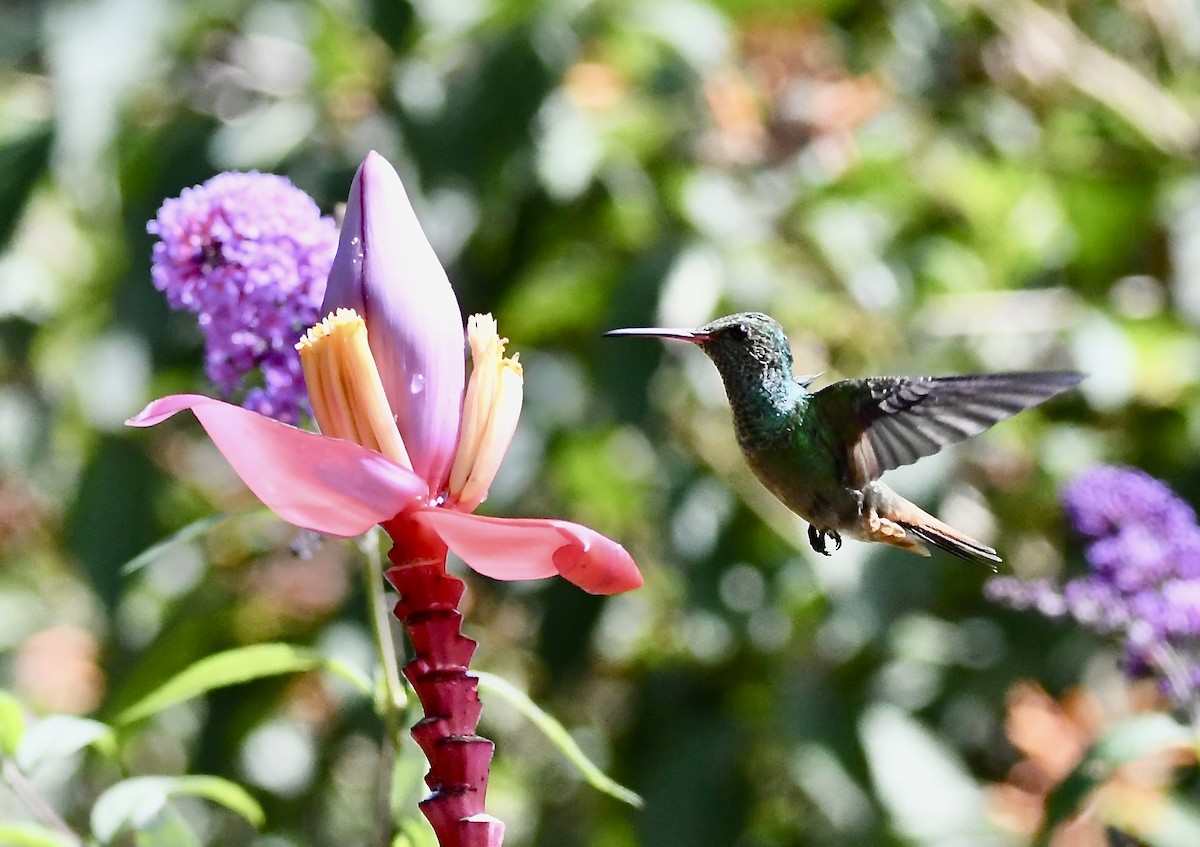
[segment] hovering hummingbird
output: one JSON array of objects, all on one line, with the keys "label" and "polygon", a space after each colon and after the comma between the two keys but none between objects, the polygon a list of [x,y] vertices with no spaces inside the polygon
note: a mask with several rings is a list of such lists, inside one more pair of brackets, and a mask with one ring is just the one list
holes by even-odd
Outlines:
[{"label": "hovering hummingbird", "polygon": [[864,541],[882,542],[928,557],[924,541],[961,558],[991,567],[1002,560],[995,550],[945,524],[891,490],[878,478],[885,472],[934,453],[1077,385],[1084,374],[1069,371],[926,377],[875,377],[839,381],[811,393],[809,387],[821,374],[793,377],[793,358],[786,335],[778,322],[762,313],[739,313],[715,320],[697,329],[633,328],[611,330],[607,336],[645,336],[685,340],[699,346],[718,367],[732,410],[737,440],[752,471],[767,489],[809,524],[808,539],[815,552],[830,556],[828,540],[840,549],[842,533]]}]

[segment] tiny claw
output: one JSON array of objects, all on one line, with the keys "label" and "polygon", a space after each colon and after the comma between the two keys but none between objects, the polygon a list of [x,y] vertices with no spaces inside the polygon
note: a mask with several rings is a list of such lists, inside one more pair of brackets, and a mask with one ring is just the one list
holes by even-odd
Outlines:
[{"label": "tiny claw", "polygon": [[840,550],[843,543],[839,533],[835,530],[830,530],[826,533],[832,537],[835,543],[835,550]]}]

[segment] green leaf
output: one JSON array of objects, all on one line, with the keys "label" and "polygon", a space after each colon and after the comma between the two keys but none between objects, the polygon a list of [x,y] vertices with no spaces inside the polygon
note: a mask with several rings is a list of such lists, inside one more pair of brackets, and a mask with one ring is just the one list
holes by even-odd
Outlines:
[{"label": "green leaf", "polygon": [[7,847],[76,847],[78,842],[62,833],[35,823],[9,823],[0,825],[0,845]]},{"label": "green leaf", "polygon": [[15,696],[6,691],[0,690],[0,755],[9,756],[14,756],[25,732],[26,726],[24,706]]},{"label": "green leaf", "polygon": [[141,719],[212,690],[267,677],[303,672],[324,668],[347,679],[369,697],[372,685],[361,673],[339,661],[328,658],[315,650],[282,643],[270,643],[231,649],[202,659],[170,679],[157,689],[119,715],[116,722],[123,724]]},{"label": "green leaf", "polygon": [[402,822],[410,815],[424,822],[424,816],[417,811],[419,801],[428,794],[428,787],[423,779],[428,769],[428,764],[420,749],[407,732],[397,742],[396,754],[392,769],[389,804],[394,820]]},{"label": "green leaf", "polygon": [[38,182],[45,174],[54,140],[53,131],[49,125],[30,127],[26,134],[0,144],[0,245],[6,244],[13,232],[27,201]]},{"label": "green leaf", "polygon": [[112,755],[116,750],[115,734],[110,726],[95,720],[68,715],[48,715],[35,723],[26,733],[15,753],[16,762],[23,771],[30,773],[46,762],[63,759],[89,746],[94,746],[103,752]]},{"label": "green leaf", "polygon": [[215,514],[189,523],[171,535],[147,548],[121,566],[121,574],[130,575],[145,567],[170,548],[190,541],[205,534],[211,529],[241,516],[237,514],[233,515]]},{"label": "green leaf", "polygon": [[502,698],[515,708],[546,736],[592,787],[634,807],[641,808],[644,802],[639,795],[610,778],[588,758],[561,723],[543,710],[522,692],[501,677],[484,672],[471,671],[479,680],[481,690],[488,691]]},{"label": "green leaf", "polygon": [[1163,713],[1152,713],[1120,723],[1095,742],[1072,771],[1047,799],[1045,820],[1035,843],[1041,845],[1048,844],[1050,835],[1056,827],[1075,813],[1089,794],[1118,768],[1154,752],[1168,747],[1191,746],[1195,741],[1192,731]]},{"label": "green leaf", "polygon": [[131,778],[116,784],[100,795],[92,809],[91,820],[92,834],[103,844],[107,844],[127,826],[137,829],[153,825],[153,821],[162,811],[168,799],[173,796],[193,796],[208,799],[240,815],[257,828],[265,822],[265,815],[256,800],[241,786],[219,777],[199,775],[173,777],[161,776]]},{"label": "green leaf", "polygon": [[90,823],[93,835],[102,843],[108,843],[128,824],[135,828],[152,819],[164,806],[168,796],[169,777],[137,777],[117,783],[100,795],[92,809]]},{"label": "green leaf", "polygon": [[201,847],[201,842],[196,833],[183,816],[173,805],[167,804],[149,821],[135,833],[135,844],[139,847]]},{"label": "green leaf", "polygon": [[400,823],[397,833],[391,843],[391,847],[438,847],[437,837],[429,823],[421,816],[408,817]]}]

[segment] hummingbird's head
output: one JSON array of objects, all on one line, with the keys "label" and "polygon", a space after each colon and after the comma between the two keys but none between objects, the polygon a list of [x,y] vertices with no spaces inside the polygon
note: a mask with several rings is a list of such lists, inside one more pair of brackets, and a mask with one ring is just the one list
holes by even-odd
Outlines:
[{"label": "hummingbird's head", "polygon": [[640,328],[619,329],[608,332],[607,336],[637,336],[670,338],[688,341],[700,347],[715,364],[728,387],[732,381],[765,383],[791,379],[793,360],[787,337],[779,323],[763,313],[745,312],[719,318],[696,329]]}]

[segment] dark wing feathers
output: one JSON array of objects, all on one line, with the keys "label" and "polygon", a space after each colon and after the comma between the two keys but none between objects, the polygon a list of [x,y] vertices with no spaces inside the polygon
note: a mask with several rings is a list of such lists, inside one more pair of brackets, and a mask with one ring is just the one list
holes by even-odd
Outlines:
[{"label": "dark wing feathers", "polygon": [[858,487],[892,469],[932,454],[946,446],[982,432],[995,423],[1074,387],[1084,375],[1074,372],[1033,372],[939,377],[879,377],[838,382],[814,394],[813,400],[834,432],[843,432],[850,480]]}]

